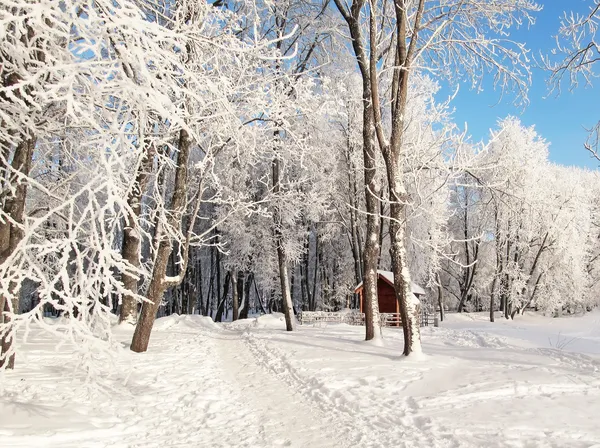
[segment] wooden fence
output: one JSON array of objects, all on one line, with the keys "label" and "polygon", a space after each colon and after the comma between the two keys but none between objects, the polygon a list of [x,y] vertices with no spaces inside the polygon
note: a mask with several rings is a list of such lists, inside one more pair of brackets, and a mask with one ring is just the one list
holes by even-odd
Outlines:
[{"label": "wooden fence", "polygon": [[[364,313],[354,312],[337,312],[315,311],[303,311],[297,316],[301,325],[312,325],[324,323],[342,323],[360,326],[364,325],[365,318]],[[402,326],[401,317],[399,313],[380,313],[380,325],[384,327],[398,327]],[[420,312],[420,327],[434,325],[435,316],[431,313],[425,312]]]}]

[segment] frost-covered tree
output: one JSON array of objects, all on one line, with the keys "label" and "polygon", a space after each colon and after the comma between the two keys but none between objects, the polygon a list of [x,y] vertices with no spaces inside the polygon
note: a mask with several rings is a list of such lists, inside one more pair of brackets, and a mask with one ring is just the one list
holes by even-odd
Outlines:
[{"label": "frost-covered tree", "polygon": [[[542,64],[550,74],[548,81],[551,89],[560,91],[565,79],[571,89],[577,88],[582,84],[586,87],[591,87],[595,78],[599,77],[598,66],[600,59],[600,48],[597,35],[600,19],[600,0],[586,0],[590,10],[584,14],[567,11],[563,14],[558,31],[555,37],[556,46],[549,55],[542,56]],[[600,141],[600,121],[589,127],[589,137],[584,147],[596,158],[600,160],[598,153]]]},{"label": "frost-covered tree", "polygon": [[[594,233],[591,227],[594,214],[589,192],[597,188],[592,173],[554,165],[549,162],[547,143],[538,135],[533,127],[525,127],[516,119],[510,117],[499,122],[499,128],[492,135],[489,143],[478,159],[478,164],[465,174],[464,181],[455,187],[453,207],[456,212],[449,225],[458,241],[454,244],[455,261],[443,265],[446,275],[446,290],[455,297],[458,309],[479,310],[489,308],[491,321],[499,308],[506,318],[513,318],[530,306],[547,311],[560,310],[564,307],[591,307],[585,287],[592,283],[590,262],[595,262],[589,246]],[[573,178],[583,179],[584,183],[572,183]]]},{"label": "frost-covered tree", "polygon": [[[2,225],[3,244],[1,265],[3,316],[4,322],[0,328],[3,350],[2,358],[12,364],[14,349],[12,343],[16,330],[42,314],[45,307],[50,306],[71,317],[65,325],[66,334],[86,339],[97,333],[107,338],[112,296],[124,290],[113,272],[139,276],[139,268],[123,261],[114,241],[123,218],[131,213],[127,202],[128,168],[139,156],[138,136],[146,131],[138,127],[140,115],[168,116],[172,122],[179,122],[180,113],[167,92],[178,95],[182,89],[180,82],[181,57],[176,49],[185,45],[187,35],[148,18],[146,11],[134,2],[118,5],[108,2],[22,2],[2,6],[0,113],[0,143],[2,147],[3,198]],[[20,289],[26,279],[36,285],[37,304],[27,313],[18,316]],[[31,172],[44,172],[45,176],[38,180]],[[141,73],[135,83],[131,72]],[[63,180],[57,184],[52,182],[57,175]]]},{"label": "frost-covered tree", "polygon": [[[181,27],[195,30],[197,39],[187,46],[185,69],[190,78],[183,81],[192,94],[181,97],[181,106],[186,113],[185,126],[175,132],[173,151],[177,156],[172,188],[160,188],[153,193],[157,206],[156,232],[154,238],[154,260],[146,297],[133,339],[132,350],[146,351],[151,329],[165,290],[180,284],[186,274],[191,246],[203,244],[210,240],[212,230],[234,215],[238,209],[251,214],[254,201],[248,191],[238,190],[228,195],[220,179],[227,171],[234,172],[231,165],[250,166],[263,157],[265,150],[272,153],[274,145],[280,145],[280,137],[291,129],[287,124],[289,118],[288,111],[296,115],[304,88],[300,81],[283,86],[279,81],[280,69],[271,62],[281,57],[280,46],[286,36],[280,35],[258,41],[239,38],[238,31],[245,23],[243,19],[233,13],[206,5],[201,10],[196,3],[184,4],[178,15]],[[203,201],[219,205],[219,215],[204,217],[213,222],[199,233],[195,227]],[[176,250],[178,261],[173,265],[174,273],[167,273],[170,255]],[[233,272],[229,279],[233,281],[234,303],[238,297],[237,274]],[[273,193],[277,195],[281,187],[278,180],[273,185]],[[294,90],[296,96],[290,96],[288,89]],[[207,191],[212,195],[210,200],[204,196]],[[270,137],[272,145],[265,144]]]},{"label": "frost-covered tree", "polygon": [[[371,130],[365,133],[364,145],[372,141],[372,132],[376,134],[378,147],[385,159],[390,205],[389,213],[391,242],[390,253],[395,281],[395,287],[402,317],[405,342],[404,355],[420,349],[417,307],[410,290],[411,282],[405,243],[406,233],[405,215],[409,198],[404,174],[407,156],[411,153],[410,145],[406,140],[406,113],[409,108],[409,80],[416,72],[430,70],[438,76],[448,75],[449,80],[462,71],[475,86],[486,71],[495,73],[495,84],[503,90],[511,89],[525,96],[529,75],[525,46],[505,37],[505,30],[518,23],[532,21],[531,13],[540,8],[531,0],[509,0],[500,2],[480,0],[451,3],[435,0],[395,1],[355,0],[350,4],[335,0],[336,5],[348,26],[354,51],[364,83],[365,103],[365,128]],[[365,281],[365,289],[372,289],[368,297],[374,296],[375,281]],[[377,240],[375,229],[368,238]],[[390,74],[387,82],[384,73]]]}]

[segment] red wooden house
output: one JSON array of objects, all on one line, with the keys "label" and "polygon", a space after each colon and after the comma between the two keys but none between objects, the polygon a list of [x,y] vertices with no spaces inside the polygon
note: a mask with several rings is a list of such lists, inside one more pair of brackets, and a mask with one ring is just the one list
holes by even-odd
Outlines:
[{"label": "red wooden house", "polygon": [[[388,271],[378,270],[378,274],[377,287],[378,293],[379,313],[399,313],[399,305],[396,299],[394,284],[394,276],[392,272]],[[411,288],[412,292],[418,299],[426,294],[425,290],[415,283],[411,283]],[[360,312],[363,313],[363,283],[361,282],[355,289],[355,293],[358,293],[360,298]]]}]

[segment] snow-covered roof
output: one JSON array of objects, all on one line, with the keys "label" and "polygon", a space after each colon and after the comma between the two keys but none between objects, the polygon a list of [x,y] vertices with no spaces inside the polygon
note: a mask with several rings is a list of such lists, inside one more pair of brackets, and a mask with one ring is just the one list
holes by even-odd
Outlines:
[{"label": "snow-covered roof", "polygon": [[[382,278],[392,285],[394,285],[394,275],[392,271],[377,270],[378,276]],[[426,291],[422,287],[415,283],[411,281],[411,290],[413,294],[418,295],[425,295]],[[356,286],[355,291],[362,287],[363,283],[362,281]]]}]

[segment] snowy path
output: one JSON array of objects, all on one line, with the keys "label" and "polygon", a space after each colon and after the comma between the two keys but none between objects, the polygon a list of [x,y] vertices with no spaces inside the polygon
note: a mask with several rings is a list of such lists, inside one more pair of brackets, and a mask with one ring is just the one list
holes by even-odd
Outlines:
[{"label": "snowy path", "polygon": [[[236,386],[226,381],[228,373],[219,357],[221,353],[217,350],[218,332],[210,332],[184,318],[179,323],[174,319],[158,323],[149,352],[143,355],[133,355],[131,370],[126,384],[115,383],[108,396],[86,395],[76,389],[70,390],[67,378],[55,378],[54,383],[47,386],[58,389],[62,394],[54,395],[38,391],[44,384],[34,384],[31,388],[35,392],[31,396],[26,388],[16,405],[20,406],[20,412],[14,418],[14,424],[4,421],[0,422],[0,435],[4,435],[2,446],[19,447],[191,447],[201,446],[220,447],[254,447],[263,445],[264,437],[258,430],[259,425],[253,408],[242,400]],[[45,413],[48,420],[43,434],[29,435],[37,427],[36,418],[43,409],[51,409]],[[36,382],[35,377],[30,375],[21,379],[24,383]],[[0,416],[8,410],[0,406]],[[52,407],[62,412],[52,412]]]},{"label": "snowy path", "polygon": [[333,430],[328,417],[317,408],[306,403],[302,396],[267,368],[260,371],[258,364],[260,360],[253,357],[243,342],[241,333],[224,331],[219,334],[219,347],[218,352],[225,374],[224,379],[241,394],[238,404],[241,408],[252,409],[252,426],[245,422],[239,422],[238,427],[245,428],[244,433],[258,433],[258,439],[253,446],[275,447],[279,446],[294,447],[334,448],[351,446],[339,431]]},{"label": "snowy path", "polygon": [[[344,325],[299,328],[295,333],[275,332],[276,322],[250,331],[245,337],[250,351],[285,382],[296,388],[340,422],[351,436],[353,447],[508,447],[589,448],[600,442],[597,416],[600,409],[600,365],[598,359],[583,354],[542,347],[532,348],[530,341],[509,339],[481,331],[429,328],[424,332],[425,348],[432,355],[423,360],[410,361],[399,356],[402,333],[393,329],[386,330],[386,347],[376,347],[363,343],[361,329]],[[598,332],[596,322],[591,323],[589,335]]]},{"label": "snowy path", "polygon": [[[271,334],[265,335],[248,333],[245,340],[250,350],[270,370],[304,395],[336,420],[350,440],[346,447],[374,448],[387,447],[459,447],[460,443],[445,431],[439,428],[434,431],[430,420],[417,413],[417,405],[412,397],[403,397],[402,392],[411,382],[421,380],[426,369],[420,368],[396,381],[393,363],[389,365],[389,377],[368,375],[368,370],[378,370],[378,374],[385,373],[379,367],[380,360],[376,352],[370,357],[360,352],[353,355],[344,348],[321,346],[316,345],[317,341],[307,340],[306,348],[313,354],[314,370],[306,359],[294,359],[302,350],[296,351],[292,346],[281,342],[285,340],[292,341],[299,335],[283,334],[275,337]],[[285,353],[278,346],[287,348]]]},{"label": "snowy path", "polygon": [[[352,446],[335,428],[331,419],[318,408],[310,406],[303,397],[268,370],[261,368],[244,343],[242,333],[238,331],[229,331],[205,322],[200,325],[192,319],[175,317],[157,322],[149,352],[143,355],[127,354],[133,358],[131,367],[123,366],[126,373],[107,392],[86,394],[81,389],[71,388],[69,377],[49,378],[30,371],[23,376],[9,373],[9,380],[14,386],[13,393],[0,395],[0,434],[3,447],[206,447],[290,447],[341,448]],[[51,369],[59,370],[66,359],[59,357],[54,361],[41,338],[33,343],[36,349],[29,351],[27,362],[33,364],[51,363]],[[130,338],[129,331],[121,335],[124,342]]]}]

